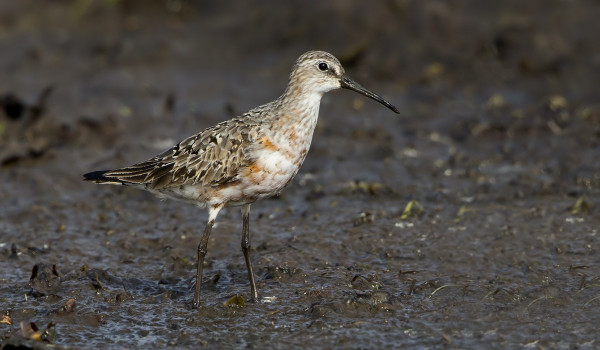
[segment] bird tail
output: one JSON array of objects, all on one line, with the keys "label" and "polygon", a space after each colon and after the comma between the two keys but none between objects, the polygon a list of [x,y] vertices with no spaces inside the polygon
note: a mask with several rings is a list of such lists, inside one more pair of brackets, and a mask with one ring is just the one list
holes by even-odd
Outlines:
[{"label": "bird tail", "polygon": [[120,180],[119,179],[114,177],[106,176],[104,175],[110,172],[110,170],[104,170],[102,171],[94,171],[83,175],[84,179],[84,181],[91,181],[100,184],[125,184],[125,182]]}]

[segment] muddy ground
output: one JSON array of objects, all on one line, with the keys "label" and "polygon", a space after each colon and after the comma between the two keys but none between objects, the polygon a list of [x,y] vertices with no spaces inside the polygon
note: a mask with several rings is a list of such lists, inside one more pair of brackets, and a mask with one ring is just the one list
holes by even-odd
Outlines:
[{"label": "muddy ground", "polygon": [[[595,348],[600,346],[600,256],[599,251],[600,195],[600,3],[596,1],[416,1],[244,2],[229,7],[217,1],[77,1],[1,1],[0,8],[0,339],[3,348],[18,345],[41,348],[52,344],[67,347],[151,347],[264,348],[314,347],[331,348]],[[401,109],[400,117],[378,104],[346,90],[325,95],[311,151],[298,176],[281,196],[253,204],[251,215],[252,257],[262,302],[248,304],[249,290],[240,244],[241,216],[235,207],[222,212],[211,237],[205,270],[202,309],[191,309],[195,254],[207,213],[185,203],[162,202],[147,193],[121,187],[99,186],[81,181],[84,172],[123,166],[148,158],[186,136],[277,97],[283,91],[292,64],[302,51],[319,48],[338,55],[351,77],[384,96]],[[236,295],[246,299],[243,306],[231,300]]]}]

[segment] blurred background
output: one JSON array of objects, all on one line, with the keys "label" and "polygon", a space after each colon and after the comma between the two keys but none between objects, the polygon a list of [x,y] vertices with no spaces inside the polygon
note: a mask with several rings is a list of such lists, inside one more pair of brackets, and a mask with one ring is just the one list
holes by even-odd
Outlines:
[{"label": "blurred background", "polygon": [[[2,345],[137,346],[285,347],[311,345],[356,348],[412,346],[591,348],[598,342],[599,268],[598,246],[600,170],[600,40],[600,2],[595,0],[467,1],[259,1],[109,0],[9,1],[0,1],[0,296]],[[222,214],[210,240],[207,268],[206,307],[198,312],[189,309],[196,245],[206,217],[203,211],[183,203],[161,202],[144,192],[82,183],[81,174],[93,170],[115,168],[147,159],[191,134],[272,100],[284,91],[295,58],[307,50],[326,50],[340,59],[348,75],[401,109],[400,116],[357,94],[343,90],[325,95],[311,150],[296,180],[279,198],[254,204],[252,213],[253,257],[260,293],[274,302],[232,307],[228,298],[249,293],[238,240],[242,222],[236,209]]]}]

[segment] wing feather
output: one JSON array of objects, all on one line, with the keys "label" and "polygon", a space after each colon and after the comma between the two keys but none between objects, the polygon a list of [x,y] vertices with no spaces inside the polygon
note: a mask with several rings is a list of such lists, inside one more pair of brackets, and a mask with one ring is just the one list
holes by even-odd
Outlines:
[{"label": "wing feather", "polygon": [[106,172],[104,176],[128,183],[146,184],[157,190],[173,186],[178,186],[188,184],[199,184],[203,186],[212,186],[227,183],[236,179],[241,169],[251,164],[250,146],[257,137],[259,122],[252,119],[240,117],[216,125],[186,139],[171,148],[148,160],[131,166]]}]

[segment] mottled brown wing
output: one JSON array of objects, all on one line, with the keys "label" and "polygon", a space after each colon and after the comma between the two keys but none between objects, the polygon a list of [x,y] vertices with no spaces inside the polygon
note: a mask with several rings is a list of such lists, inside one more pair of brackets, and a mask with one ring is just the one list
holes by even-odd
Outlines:
[{"label": "mottled brown wing", "polygon": [[162,189],[167,187],[188,184],[199,184],[203,186],[216,185],[226,183],[235,179],[241,169],[249,165],[252,160],[248,155],[248,149],[255,137],[254,132],[255,128],[242,118],[237,118],[218,124],[184,140],[168,150],[144,162],[120,169],[107,172],[103,174],[106,178],[113,178],[127,183],[148,184],[154,189]]}]

